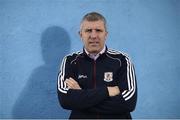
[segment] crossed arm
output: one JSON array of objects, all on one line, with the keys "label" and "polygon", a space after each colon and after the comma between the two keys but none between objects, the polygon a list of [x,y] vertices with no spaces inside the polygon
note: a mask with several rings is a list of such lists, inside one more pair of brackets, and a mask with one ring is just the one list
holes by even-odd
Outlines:
[{"label": "crossed arm", "polygon": [[[89,101],[86,105],[86,101],[82,101],[77,104],[79,104],[78,108],[76,105],[76,109],[86,109],[87,110],[91,112],[96,112],[104,114],[117,114],[125,112],[129,112],[133,111],[134,107],[131,106],[132,103],[130,101],[130,104],[126,102],[125,101],[123,97],[122,98],[122,93],[120,93],[120,90],[118,86],[115,86],[111,87],[107,87],[108,95],[105,100],[101,100],[96,96],[100,96],[97,94],[96,95],[93,91],[92,95],[91,92],[88,92],[90,95],[88,96],[87,94],[86,99],[90,98],[88,99],[94,104],[89,104]],[[81,91],[82,93],[87,91],[83,91],[83,90],[78,83],[74,79],[70,77],[70,78],[65,80],[65,82],[70,90],[75,92],[75,91],[79,92]],[[77,97],[82,97],[82,100],[84,96],[82,95]],[[96,103],[94,103],[97,101],[100,101]],[[92,102],[94,98],[94,102]],[[100,93],[104,91],[99,92]],[[94,95],[94,97],[92,97],[93,96],[94,93]],[[74,99],[76,99],[75,97]],[[98,98],[99,100],[97,100]]]},{"label": "crossed arm", "polygon": [[[136,86],[135,74],[133,70],[133,66],[129,66],[132,65],[129,63],[124,65],[124,66],[119,74],[121,81],[122,79],[121,84],[117,84],[116,86],[104,86],[98,87],[94,89],[82,89],[76,80],[72,79],[74,78],[73,72],[70,66],[71,65],[66,65],[66,69],[61,70],[64,71],[60,73],[58,79],[58,95],[59,101],[62,107],[66,109],[75,110],[73,109],[80,110],[85,109],[92,112],[96,112],[104,114],[116,114],[133,111],[135,109],[137,97]],[[66,74],[63,73],[65,71]]]},{"label": "crossed arm", "polygon": [[[74,89],[81,90],[81,88],[78,83],[79,82],[76,82],[73,78],[69,77],[71,78],[65,80],[65,84],[66,83],[68,88],[70,89]],[[120,94],[120,90],[118,86],[115,86],[111,87],[107,87],[109,96],[112,97],[117,95]]]}]

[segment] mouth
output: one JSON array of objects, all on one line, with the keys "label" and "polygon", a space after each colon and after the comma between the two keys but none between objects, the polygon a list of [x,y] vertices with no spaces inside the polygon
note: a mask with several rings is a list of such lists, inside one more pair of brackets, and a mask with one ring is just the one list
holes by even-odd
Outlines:
[{"label": "mouth", "polygon": [[95,46],[99,45],[99,42],[89,42],[90,45]]}]

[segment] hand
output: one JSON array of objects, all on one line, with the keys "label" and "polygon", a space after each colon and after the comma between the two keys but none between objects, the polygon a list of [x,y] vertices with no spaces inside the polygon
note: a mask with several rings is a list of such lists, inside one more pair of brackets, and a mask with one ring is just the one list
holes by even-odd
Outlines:
[{"label": "hand", "polygon": [[120,94],[120,90],[118,86],[114,86],[112,87],[106,87],[108,88],[109,96],[112,97],[117,95]]},{"label": "hand", "polygon": [[72,78],[70,76],[70,78],[65,80],[65,82],[67,85],[69,89],[81,89],[81,88],[77,82]]}]

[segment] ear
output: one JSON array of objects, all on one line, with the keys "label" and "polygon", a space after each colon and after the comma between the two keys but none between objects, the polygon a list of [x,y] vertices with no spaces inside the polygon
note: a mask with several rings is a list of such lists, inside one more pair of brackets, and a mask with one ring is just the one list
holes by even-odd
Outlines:
[{"label": "ear", "polygon": [[78,33],[81,38],[82,36],[82,34],[80,30]]},{"label": "ear", "polygon": [[83,41],[82,38],[82,32],[80,31],[78,32],[81,40]]}]

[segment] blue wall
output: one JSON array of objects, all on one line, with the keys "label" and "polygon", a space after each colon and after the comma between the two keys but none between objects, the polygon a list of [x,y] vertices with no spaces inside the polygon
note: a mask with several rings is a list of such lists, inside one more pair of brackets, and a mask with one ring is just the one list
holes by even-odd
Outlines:
[{"label": "blue wall", "polygon": [[84,14],[91,11],[96,11],[100,12],[107,18],[108,24],[109,36],[107,42],[109,47],[127,52],[131,57],[135,65],[138,84],[138,101],[136,110],[132,113],[134,118],[180,118],[180,93],[180,52],[179,48],[180,42],[180,0],[27,0],[0,0],[0,118],[67,118],[69,111],[62,109],[58,103],[56,93],[56,78],[60,62],[64,55],[78,50],[82,48],[82,44],[78,37],[79,23]]}]

